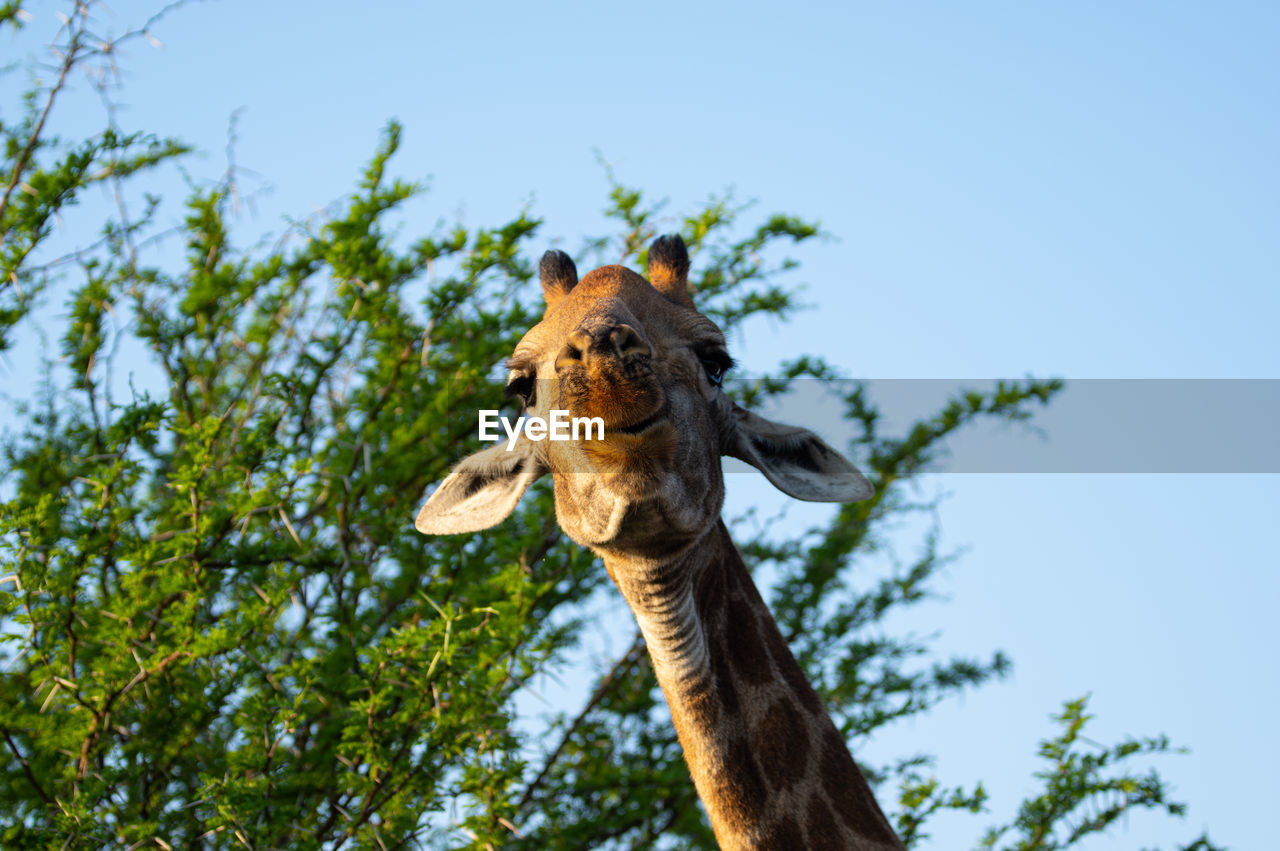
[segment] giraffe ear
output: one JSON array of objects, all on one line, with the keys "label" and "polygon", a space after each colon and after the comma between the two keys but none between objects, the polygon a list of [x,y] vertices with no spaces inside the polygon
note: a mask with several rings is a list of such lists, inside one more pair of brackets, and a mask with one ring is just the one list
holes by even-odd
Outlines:
[{"label": "giraffe ear", "polygon": [[505,441],[464,458],[432,494],[417,515],[414,525],[417,531],[426,534],[458,534],[490,528],[509,516],[526,489],[547,471],[534,454],[531,442],[521,436],[514,448],[508,452]]},{"label": "giraffe ear", "polygon": [[578,274],[573,260],[564,252],[557,250],[549,250],[542,256],[539,267],[540,280],[546,305],[546,311],[548,312],[578,283]]},{"label": "giraffe ear", "polygon": [[650,248],[648,262],[648,272],[651,284],[660,292],[670,300],[688,307],[694,307],[688,288],[688,275],[690,263],[686,246],[682,238],[677,234],[670,234],[657,238]]},{"label": "giraffe ear", "polygon": [[775,423],[735,405],[733,413],[736,425],[725,454],[738,458],[757,468],[781,491],[797,499],[821,502],[857,502],[871,497],[874,492],[873,486],[855,466],[815,434],[803,428]]}]

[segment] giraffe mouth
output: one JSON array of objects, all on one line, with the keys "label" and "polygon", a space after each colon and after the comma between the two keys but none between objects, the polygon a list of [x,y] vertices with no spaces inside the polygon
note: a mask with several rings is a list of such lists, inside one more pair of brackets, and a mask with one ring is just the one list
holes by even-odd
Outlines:
[{"label": "giraffe mouth", "polygon": [[665,402],[655,413],[641,421],[627,426],[608,428],[609,433],[635,436],[639,436],[659,424],[669,421],[671,412],[669,402]]},{"label": "giraffe mouth", "polygon": [[585,441],[580,445],[596,471],[626,478],[621,487],[635,496],[652,489],[673,464],[680,438],[669,404],[665,402],[653,414],[639,421],[623,426],[606,426],[603,440]]}]

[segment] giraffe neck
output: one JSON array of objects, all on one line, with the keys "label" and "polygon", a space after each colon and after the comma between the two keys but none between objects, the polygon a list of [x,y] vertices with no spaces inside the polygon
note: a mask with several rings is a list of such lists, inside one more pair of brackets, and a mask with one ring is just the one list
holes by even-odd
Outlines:
[{"label": "giraffe neck", "polygon": [[690,770],[722,849],[830,848],[835,849],[900,849],[900,844],[818,696],[800,668],[749,575],[721,520],[699,543],[668,561],[640,563],[606,555],[605,563],[639,622]]}]

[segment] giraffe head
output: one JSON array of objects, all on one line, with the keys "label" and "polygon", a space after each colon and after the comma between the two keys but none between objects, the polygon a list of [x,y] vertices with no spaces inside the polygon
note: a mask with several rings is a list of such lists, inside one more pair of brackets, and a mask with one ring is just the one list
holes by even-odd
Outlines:
[{"label": "giraffe head", "polygon": [[431,496],[417,516],[415,528],[427,534],[468,532],[491,527],[506,518],[529,485],[548,472],[553,474],[558,523],[576,541],[597,551],[646,558],[676,553],[699,539],[718,519],[725,494],[720,456],[734,456],[759,469],[780,490],[802,500],[848,502],[870,497],[872,486],[854,466],[809,430],[774,423],[737,406],[721,389],[722,379],[732,364],[722,331],[694,307],[687,285],[690,258],[680,236],[664,236],[652,243],[647,279],[620,265],[604,266],[579,279],[571,258],[554,250],[543,256],[539,271],[546,307],[543,319],[522,338],[509,361],[508,391],[522,400],[527,415],[547,417],[552,409],[567,410],[571,417],[598,417],[605,423],[604,439],[535,442],[521,435],[509,451],[505,441],[464,459]]}]

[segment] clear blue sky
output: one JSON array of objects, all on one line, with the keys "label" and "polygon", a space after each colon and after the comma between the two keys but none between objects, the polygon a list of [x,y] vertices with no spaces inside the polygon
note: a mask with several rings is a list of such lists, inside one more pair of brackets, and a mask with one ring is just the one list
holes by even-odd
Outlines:
[{"label": "clear blue sky", "polygon": [[[242,108],[237,159],[274,187],[245,228],[275,230],[347,192],[388,117],[406,125],[397,174],[430,177],[431,195],[413,206],[405,230],[427,231],[442,216],[478,226],[506,220],[527,203],[567,249],[598,228],[606,184],[593,152],[598,149],[623,181],[670,200],[673,215],[730,186],[762,212],[782,210],[818,219],[836,239],[799,251],[811,309],[787,324],[757,323],[735,341],[735,354],[756,373],[799,351],[820,353],[855,377],[1280,378],[1280,50],[1280,4],[1261,2],[794,4],[577,4],[259,3],[240,1],[191,6],[159,25],[160,50],[139,42],[126,51],[125,123],[191,140],[206,153],[189,165],[195,175],[220,174],[229,115]],[[1239,849],[1274,847],[1270,807],[1277,793],[1274,654],[1280,643],[1275,535],[1280,475],[940,475],[922,483],[922,496],[950,492],[941,514],[945,545],[969,548],[942,581],[948,599],[902,623],[922,633],[938,631],[944,651],[980,655],[1003,647],[1016,663],[1013,677],[885,733],[861,755],[872,760],[934,751],[946,783],[986,782],[996,816],[939,820],[931,848],[964,848],[1027,791],[1035,747],[1062,701],[1092,691],[1096,739],[1164,732],[1194,752],[1159,765],[1192,809],[1185,823],[1136,816],[1095,850],[1174,845],[1208,827],[1217,841]],[[35,5],[30,38],[2,45],[6,62],[31,52],[55,25],[52,7]],[[151,4],[117,0],[103,31],[121,31],[147,14]],[[732,495],[730,514],[767,495],[753,484]],[[789,515],[796,526],[825,510],[801,505]],[[92,98],[82,98],[86,129],[99,126]]]}]

